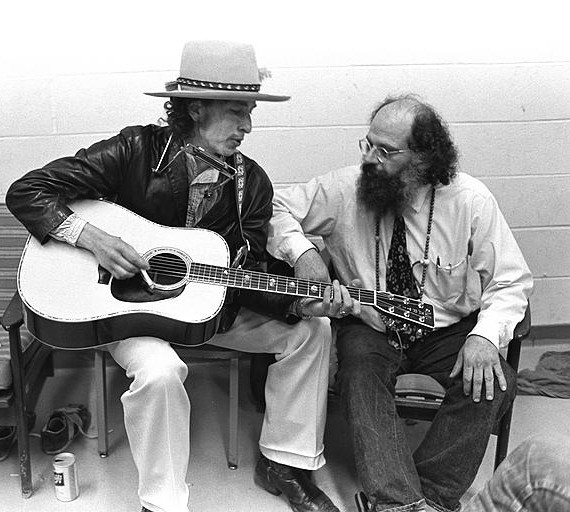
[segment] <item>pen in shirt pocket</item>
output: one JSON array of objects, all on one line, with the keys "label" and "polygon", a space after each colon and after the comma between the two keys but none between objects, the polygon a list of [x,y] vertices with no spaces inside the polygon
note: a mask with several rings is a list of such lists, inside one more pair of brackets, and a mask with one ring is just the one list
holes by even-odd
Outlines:
[{"label": "pen in shirt pocket", "polygon": [[463,263],[461,262],[455,265],[453,265],[450,263],[444,266],[441,265],[441,260],[439,256],[437,256],[436,261],[436,276],[439,275],[440,271],[444,272],[450,275],[452,274],[453,270],[460,266]]}]

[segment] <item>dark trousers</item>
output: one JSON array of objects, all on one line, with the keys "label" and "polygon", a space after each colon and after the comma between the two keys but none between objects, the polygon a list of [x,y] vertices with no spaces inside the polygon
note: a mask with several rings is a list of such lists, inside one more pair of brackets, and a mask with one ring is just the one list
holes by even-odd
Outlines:
[{"label": "dark trousers", "polygon": [[[385,335],[374,330],[359,320],[351,317],[344,319],[337,324],[337,346],[339,365],[337,379],[343,411],[349,427],[358,475],[375,511],[412,511],[423,505],[423,499],[440,509],[452,511],[459,508],[459,500],[473,482],[484,455],[495,422],[499,420],[513,400],[516,392],[516,374],[501,356],[501,362],[507,383],[507,391],[501,391],[495,378],[494,400],[490,401],[483,399],[477,403],[463,393],[461,374],[455,379],[448,378],[458,354],[476,321],[474,314],[451,326],[437,330],[402,352],[389,345]],[[397,413],[394,399],[396,378],[399,374],[411,372],[433,376],[446,390],[446,395],[423,441],[412,455],[402,423]]]}]

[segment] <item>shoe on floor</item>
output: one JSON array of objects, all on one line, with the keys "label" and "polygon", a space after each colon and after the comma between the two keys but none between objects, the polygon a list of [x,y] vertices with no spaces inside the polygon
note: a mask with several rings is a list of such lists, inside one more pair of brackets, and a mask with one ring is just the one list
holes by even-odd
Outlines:
[{"label": "shoe on floor", "polygon": [[[0,426],[0,461],[6,460],[10,454],[12,448],[16,442],[17,438],[17,431],[15,426]],[[36,416],[35,413],[30,411],[31,412],[27,412],[27,420],[28,432],[32,429],[35,423]]]},{"label": "shoe on floor", "polygon": [[310,478],[310,472],[271,461],[262,455],[255,468],[255,483],[272,494],[277,495],[284,494],[288,500],[291,507],[295,512],[340,512],[324,492],[313,483]]},{"label": "shoe on floor", "polygon": [[41,446],[44,453],[51,455],[60,453],[68,447],[76,436],[80,433],[87,436],[86,432],[89,427],[91,420],[91,414],[84,405],[78,404],[70,404],[66,407],[53,411],[46,424],[41,431]]}]

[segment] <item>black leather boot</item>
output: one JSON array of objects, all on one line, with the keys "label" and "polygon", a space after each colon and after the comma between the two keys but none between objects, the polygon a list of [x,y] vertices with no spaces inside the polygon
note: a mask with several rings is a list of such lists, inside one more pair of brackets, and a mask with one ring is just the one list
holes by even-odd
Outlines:
[{"label": "black leather boot", "polygon": [[310,479],[310,472],[271,461],[262,455],[257,463],[255,471],[255,483],[274,495],[284,494],[288,500],[291,507],[295,512],[340,512],[324,492],[315,485]]}]

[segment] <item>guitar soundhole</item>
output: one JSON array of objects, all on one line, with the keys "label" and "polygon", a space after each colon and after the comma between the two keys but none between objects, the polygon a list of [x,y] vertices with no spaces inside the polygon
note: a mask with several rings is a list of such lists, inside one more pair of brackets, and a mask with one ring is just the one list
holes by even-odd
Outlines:
[{"label": "guitar soundhole", "polygon": [[148,273],[153,282],[159,285],[168,286],[174,285],[182,281],[186,275],[187,269],[185,261],[178,255],[164,252],[153,255],[148,261],[150,268]]}]

